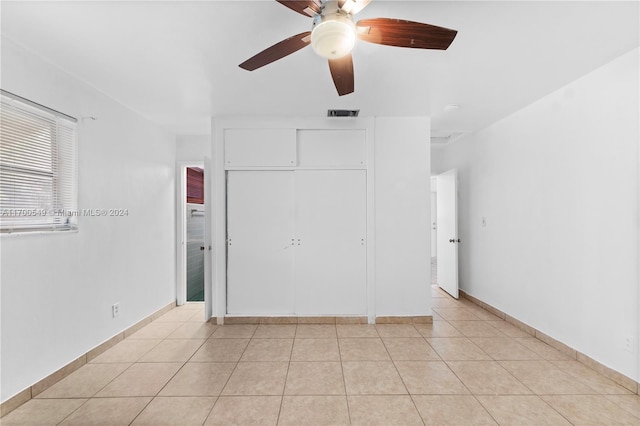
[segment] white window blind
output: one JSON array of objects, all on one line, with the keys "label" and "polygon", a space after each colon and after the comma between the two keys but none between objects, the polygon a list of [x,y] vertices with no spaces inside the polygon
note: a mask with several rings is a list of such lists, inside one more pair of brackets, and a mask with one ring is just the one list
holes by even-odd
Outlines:
[{"label": "white window blind", "polygon": [[0,232],[5,233],[39,231],[63,231],[77,229],[77,167],[76,120],[3,91],[1,95],[0,122]]}]

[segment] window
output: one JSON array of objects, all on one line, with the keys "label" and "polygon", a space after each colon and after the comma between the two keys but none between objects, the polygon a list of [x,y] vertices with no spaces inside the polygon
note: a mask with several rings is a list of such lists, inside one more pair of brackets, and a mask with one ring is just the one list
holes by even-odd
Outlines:
[{"label": "window", "polygon": [[186,169],[187,175],[187,203],[204,204],[204,173],[203,169],[196,167],[189,167]]},{"label": "window", "polygon": [[39,231],[65,231],[77,229],[77,168],[76,123],[75,119],[4,91],[1,94],[0,123],[0,232],[4,234],[9,233]]}]

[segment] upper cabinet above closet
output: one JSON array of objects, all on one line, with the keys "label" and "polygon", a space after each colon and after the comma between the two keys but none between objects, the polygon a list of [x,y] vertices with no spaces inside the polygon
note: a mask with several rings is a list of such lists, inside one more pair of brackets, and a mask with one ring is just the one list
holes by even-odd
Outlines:
[{"label": "upper cabinet above closet", "polygon": [[297,165],[296,144],[296,129],[226,129],[224,135],[225,163],[226,167],[292,167]]},{"label": "upper cabinet above closet", "polygon": [[366,168],[367,148],[365,129],[334,130],[296,129],[240,129],[226,129],[224,133],[224,148],[225,168],[229,169],[310,168],[352,169],[357,168]]},{"label": "upper cabinet above closet", "polygon": [[297,142],[299,165],[304,166],[361,167],[366,164],[366,135],[365,130],[297,130]]}]

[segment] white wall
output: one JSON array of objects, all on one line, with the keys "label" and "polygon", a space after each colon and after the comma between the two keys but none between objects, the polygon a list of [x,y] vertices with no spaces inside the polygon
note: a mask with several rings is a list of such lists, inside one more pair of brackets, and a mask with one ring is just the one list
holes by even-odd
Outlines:
[{"label": "white wall", "polygon": [[[638,48],[536,102],[484,130],[446,147],[433,165],[436,173],[455,167],[459,169],[459,222],[461,239],[460,266],[461,288],[473,295],[635,380],[640,380],[637,343],[640,338],[638,285],[639,121]],[[625,336],[631,336],[636,342],[633,354],[623,350]],[[483,215],[487,220],[486,228],[480,227]]]},{"label": "white wall", "polygon": [[187,162],[202,163],[205,157],[211,158],[211,137],[208,135],[179,135],[176,139],[176,161],[181,162]]},{"label": "white wall", "polygon": [[392,315],[431,315],[430,212],[430,118],[419,117],[415,118],[378,117],[375,123],[375,163],[376,267],[376,312],[377,316]]},{"label": "white wall", "polygon": [[[175,171],[175,137],[57,68],[3,39],[2,44],[2,85],[4,89],[76,117],[95,116],[97,121],[80,119],[78,124],[79,209],[117,208],[128,209],[128,217],[79,217],[79,232],[56,235],[46,234],[1,237],[2,375],[1,400],[6,400],[114,335],[175,300]],[[111,304],[120,302],[120,317],[111,318]]]}]

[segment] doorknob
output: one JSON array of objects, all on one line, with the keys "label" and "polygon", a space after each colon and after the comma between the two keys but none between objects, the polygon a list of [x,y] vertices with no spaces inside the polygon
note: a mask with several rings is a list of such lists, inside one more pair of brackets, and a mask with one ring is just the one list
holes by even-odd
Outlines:
[{"label": "doorknob", "polygon": [[455,242],[459,243],[462,241],[459,239],[455,240],[457,239],[450,239],[449,242],[452,243],[457,243]]}]

